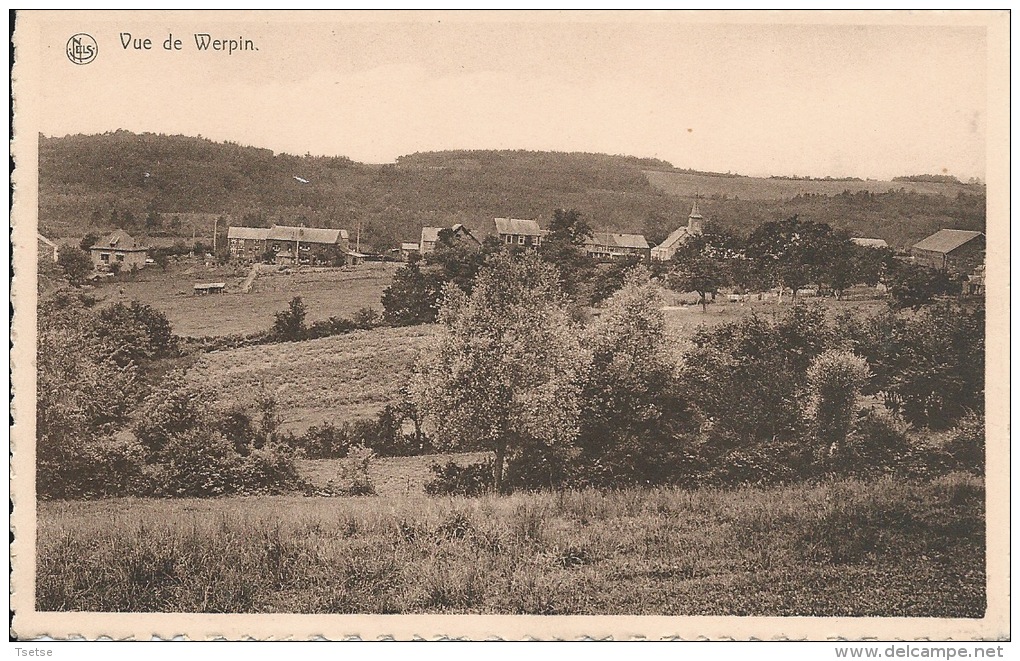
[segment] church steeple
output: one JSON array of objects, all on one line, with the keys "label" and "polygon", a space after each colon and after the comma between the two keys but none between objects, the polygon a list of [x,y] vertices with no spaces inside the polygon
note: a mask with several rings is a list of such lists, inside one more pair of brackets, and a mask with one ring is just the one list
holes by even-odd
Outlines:
[{"label": "church steeple", "polygon": [[688,232],[691,234],[701,234],[703,230],[702,222],[703,218],[699,211],[698,200],[700,195],[696,193],[695,199],[688,220]]}]

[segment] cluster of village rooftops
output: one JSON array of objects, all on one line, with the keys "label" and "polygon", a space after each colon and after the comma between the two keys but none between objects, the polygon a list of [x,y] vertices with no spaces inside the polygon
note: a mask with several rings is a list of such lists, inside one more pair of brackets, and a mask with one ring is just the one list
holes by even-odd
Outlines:
[{"label": "cluster of village rooftops", "polygon": [[[336,261],[337,255],[343,255],[345,263],[354,264],[366,256],[352,248],[348,230],[295,227],[277,225],[270,228],[229,226],[227,239],[230,258],[247,261],[270,261],[281,264],[312,264]],[[405,242],[389,252],[405,261],[434,251],[442,231],[449,228],[451,240],[470,242],[480,246],[486,236],[495,235],[501,243],[526,249],[538,248],[548,233],[536,219],[495,218],[487,230],[474,231],[462,224],[456,224],[448,228],[427,226],[422,228],[418,242]],[[611,232],[596,232],[586,240],[585,250],[593,258],[618,258],[636,256],[647,261],[652,259],[669,260],[688,237],[702,233],[702,217],[695,202],[686,226],[678,228],[659,246],[651,247],[643,235]]]},{"label": "cluster of village rooftops", "polygon": [[[348,230],[275,225],[269,228],[229,226],[227,236],[227,249],[232,260],[250,262],[267,262],[279,264],[337,264],[354,265],[369,256],[360,252],[357,244],[352,246]],[[390,256],[407,261],[434,251],[442,231],[448,228],[451,239],[480,245],[487,236],[495,235],[501,243],[526,249],[538,248],[548,233],[533,219],[495,218],[486,230],[474,231],[459,223],[449,227],[422,227],[419,242],[406,242],[390,251]],[[598,259],[615,259],[636,256],[647,262],[653,260],[669,261],[687,240],[703,233],[703,218],[695,201],[685,226],[679,227],[657,246],[651,247],[643,235],[597,231],[585,241],[585,249],[589,256]],[[976,264],[983,262],[986,236],[981,232],[952,229],[943,229],[913,245],[910,251],[914,261],[937,269],[971,273]],[[122,230],[118,230],[92,247],[90,253],[97,270],[107,270],[114,262],[124,269],[140,268],[146,265],[148,247]],[[888,247],[883,239],[857,237],[852,240],[863,246]]]}]

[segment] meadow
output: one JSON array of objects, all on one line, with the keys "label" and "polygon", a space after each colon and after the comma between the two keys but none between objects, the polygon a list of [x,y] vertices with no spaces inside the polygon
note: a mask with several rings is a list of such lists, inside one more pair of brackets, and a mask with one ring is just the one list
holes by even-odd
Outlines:
[{"label": "meadow", "polygon": [[884,479],[723,490],[642,489],[524,493],[504,497],[436,498],[419,495],[346,498],[276,497],[181,500],[116,499],[86,502],[40,502],[38,515],[36,604],[41,611],[193,612],[633,614],[682,615],[983,617],[985,610],[984,488],[979,478],[957,473],[924,484]]},{"label": "meadow", "polygon": [[[165,272],[157,266],[151,266],[120,281],[105,281],[96,286],[96,295],[114,301],[137,301],[148,304],[163,312],[171,323],[175,333],[182,336],[219,336],[263,331],[272,327],[276,312],[285,310],[293,296],[301,296],[306,306],[308,323],[334,316],[349,317],[365,306],[382,312],[381,296],[400,264],[378,262],[362,264],[352,268],[282,272],[268,269],[255,280],[251,292],[243,293],[240,286],[249,272],[247,267],[212,267],[175,265]],[[213,295],[195,295],[192,288],[196,283],[226,282],[225,293]]]},{"label": "meadow", "polygon": [[300,433],[312,425],[372,416],[388,404],[399,403],[401,387],[405,384],[416,355],[436,330],[434,325],[397,328],[380,328],[301,342],[269,344],[214,352],[203,355],[188,373],[188,380],[208,385],[220,393],[225,401],[238,396],[247,396],[260,385],[275,395],[284,416],[282,429]]}]

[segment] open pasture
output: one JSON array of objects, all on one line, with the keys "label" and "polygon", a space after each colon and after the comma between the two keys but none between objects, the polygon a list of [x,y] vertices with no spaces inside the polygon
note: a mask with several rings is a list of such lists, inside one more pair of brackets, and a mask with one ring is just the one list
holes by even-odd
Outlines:
[{"label": "open pasture", "polygon": [[[99,283],[96,288],[97,295],[112,301],[138,301],[152,306],[166,314],[176,334],[184,336],[214,336],[251,333],[272,328],[276,312],[283,311],[294,296],[301,296],[307,308],[307,323],[335,316],[349,317],[364,306],[382,312],[381,293],[388,287],[399,264],[378,262],[346,268],[281,272],[266,266],[256,280],[250,292],[244,293],[241,286],[248,273],[247,267],[212,267],[175,265],[165,272],[157,266],[151,266],[122,281]],[[224,282],[227,289],[222,294],[195,295],[193,289],[195,283]]]},{"label": "open pasture", "polygon": [[985,614],[984,487],[978,478],[957,473],[923,485],[887,479],[725,490],[630,489],[610,492],[574,491],[473,498],[391,497],[313,498],[294,496],[192,500],[119,499],[85,502],[40,502],[38,516],[36,607],[44,611],[377,613],[469,613],[943,617],[979,618]]}]

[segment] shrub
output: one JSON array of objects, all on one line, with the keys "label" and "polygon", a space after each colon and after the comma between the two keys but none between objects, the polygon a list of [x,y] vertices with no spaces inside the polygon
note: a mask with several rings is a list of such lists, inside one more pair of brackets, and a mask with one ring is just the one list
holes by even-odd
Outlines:
[{"label": "shrub", "polygon": [[341,317],[333,316],[326,320],[322,320],[314,322],[309,326],[305,333],[306,339],[313,339],[333,336],[347,333],[356,329],[357,325],[354,321]]},{"label": "shrub", "polygon": [[301,481],[294,463],[292,451],[285,446],[275,443],[270,443],[249,452],[243,459],[240,466],[240,491],[246,494],[273,494],[282,493],[298,487]]},{"label": "shrub", "polygon": [[474,496],[493,491],[493,463],[491,459],[462,466],[453,461],[443,465],[436,463],[432,464],[430,469],[435,477],[425,485],[425,492],[432,495],[449,495]]},{"label": "shrub", "polygon": [[171,435],[160,453],[159,460],[153,470],[154,486],[159,495],[177,497],[202,497],[226,495],[240,491],[243,483],[242,462],[231,443],[218,432],[205,428],[192,428]]},{"label": "shrub", "polygon": [[346,457],[351,444],[350,430],[349,425],[336,426],[330,423],[326,423],[322,425],[313,425],[301,436],[290,436],[287,441],[288,445],[296,449],[309,459],[332,459]]},{"label": "shrub", "polygon": [[815,357],[807,371],[807,379],[811,398],[810,405],[815,434],[827,454],[831,455],[843,452],[850,432],[855,404],[862,387],[871,375],[866,360],[850,352],[838,350],[829,350]]},{"label": "shrub", "polygon": [[973,412],[968,412],[959,422],[945,448],[951,463],[956,469],[969,471],[983,475],[985,468],[985,421],[983,416]]},{"label": "shrub", "polygon": [[305,338],[305,319],[307,310],[301,297],[297,296],[290,301],[288,309],[277,313],[275,320],[273,332],[276,337],[285,341],[298,341]]},{"label": "shrub", "polygon": [[352,315],[351,323],[355,327],[361,329],[370,329],[380,324],[382,320],[382,315],[375,309],[367,307],[362,307]]},{"label": "shrub", "polygon": [[213,398],[210,392],[186,382],[183,373],[176,372],[169,375],[162,385],[156,389],[146,398],[139,411],[138,420],[134,428],[135,436],[150,453],[159,453],[173,436],[207,425]]},{"label": "shrub", "polygon": [[851,431],[841,453],[830,458],[827,465],[832,470],[844,475],[865,475],[877,473],[889,473],[902,471],[911,459],[912,450],[908,437],[909,426],[899,416],[885,408],[874,408],[862,413],[855,420]]},{"label": "shrub", "polygon": [[347,456],[339,462],[336,478],[327,482],[327,491],[336,495],[347,496],[374,495],[375,490],[369,473],[369,469],[376,455],[370,449],[360,445],[354,445],[348,451]]},{"label": "shrub", "polygon": [[40,452],[37,458],[36,489],[39,499],[91,499],[111,496],[134,495],[146,495],[149,490],[145,473],[145,451],[138,443],[107,438],[78,438],[73,441],[65,438],[57,452]]},{"label": "shrub", "polygon": [[109,341],[116,349],[113,358],[121,366],[129,363],[175,356],[179,354],[177,338],[173,335],[170,322],[163,313],[148,305],[133,300],[130,304],[116,303],[100,310],[98,317],[97,332],[100,337]]}]

